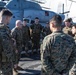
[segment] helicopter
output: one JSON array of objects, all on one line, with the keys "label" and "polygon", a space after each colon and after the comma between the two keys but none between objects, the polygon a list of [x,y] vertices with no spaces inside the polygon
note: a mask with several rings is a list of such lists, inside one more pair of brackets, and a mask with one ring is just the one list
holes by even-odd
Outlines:
[{"label": "helicopter", "polygon": [[[40,3],[44,3],[42,2],[38,1],[40,2],[38,3],[38,2],[34,0],[34,1],[20,0],[10,0],[6,3],[5,7],[11,10],[13,14],[13,16],[9,25],[10,28],[12,29],[15,25],[15,21],[18,20],[23,20],[23,18],[26,18],[27,19],[27,23],[29,27],[33,21],[34,22],[35,17],[38,17],[40,21],[41,25],[45,26],[48,21],[49,23],[49,21],[53,16],[57,14],[58,13],[56,13],[52,11],[41,9],[43,8],[39,5],[41,4],[38,4]],[[62,14],[59,15],[63,18],[61,19],[63,19],[66,17]],[[46,8],[46,7],[45,6],[45,8]]]},{"label": "helicopter", "polygon": [[3,7],[7,4],[6,3],[2,1],[0,1],[0,11],[6,7]]}]

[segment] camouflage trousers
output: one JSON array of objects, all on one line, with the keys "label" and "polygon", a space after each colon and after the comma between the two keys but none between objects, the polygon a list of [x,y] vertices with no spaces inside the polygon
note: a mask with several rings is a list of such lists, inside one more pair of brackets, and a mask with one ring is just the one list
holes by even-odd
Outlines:
[{"label": "camouflage trousers", "polygon": [[0,75],[13,75],[13,70],[12,72],[13,66],[12,62],[2,62],[0,69]]},{"label": "camouflage trousers", "polygon": [[40,38],[33,38],[32,41],[32,49],[39,49],[40,47]]},{"label": "camouflage trousers", "polygon": [[23,51],[24,49],[27,53],[28,51],[29,47],[28,49],[29,43],[28,39],[27,41],[24,41],[23,44]]},{"label": "camouflage trousers", "polygon": [[61,71],[61,73],[57,71],[51,70],[50,72],[46,72],[42,70],[41,71],[41,75],[69,75],[69,72],[65,73],[62,73]]},{"label": "camouflage trousers", "polygon": [[18,64],[21,57],[22,46],[18,46],[17,49],[18,49],[18,53],[15,54],[16,60],[15,58],[15,63]]}]

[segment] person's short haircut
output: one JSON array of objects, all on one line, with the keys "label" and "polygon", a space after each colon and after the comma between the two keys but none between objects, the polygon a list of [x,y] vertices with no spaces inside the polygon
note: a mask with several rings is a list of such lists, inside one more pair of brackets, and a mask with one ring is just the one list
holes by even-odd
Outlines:
[{"label": "person's short haircut", "polygon": [[71,22],[72,20],[72,18],[69,18],[64,21],[66,22]]},{"label": "person's short haircut", "polygon": [[35,17],[35,19],[40,19],[37,17]]},{"label": "person's short haircut", "polygon": [[11,11],[8,9],[2,9],[1,14],[0,12],[1,16],[10,16],[11,17],[13,15]]},{"label": "person's short haircut", "polygon": [[55,24],[56,27],[60,27],[62,24],[62,19],[60,15],[56,15],[54,16],[53,16],[51,20],[50,21],[50,22]]},{"label": "person's short haircut", "polygon": [[27,19],[25,18],[23,18],[23,21],[27,21]]}]

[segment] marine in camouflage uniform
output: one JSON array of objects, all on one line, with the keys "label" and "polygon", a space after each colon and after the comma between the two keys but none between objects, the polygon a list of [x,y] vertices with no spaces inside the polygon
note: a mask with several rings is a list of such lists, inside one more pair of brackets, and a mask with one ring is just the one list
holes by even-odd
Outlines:
[{"label": "marine in camouflage uniform", "polygon": [[72,35],[71,28],[71,20],[70,19],[66,19],[64,23],[65,23],[65,27],[63,28],[63,32],[67,34]]},{"label": "marine in camouflage uniform", "polygon": [[50,31],[49,23],[47,23],[45,27],[43,29],[44,37],[50,34],[51,34],[51,29]]},{"label": "marine in camouflage uniform", "polygon": [[[72,26],[72,33],[75,43],[76,46],[76,24]],[[68,75],[76,75],[76,61],[75,63],[70,71],[70,74]]]},{"label": "marine in camouflage uniform", "polygon": [[50,27],[52,31],[52,34],[49,35],[44,38],[43,43],[41,47],[41,63],[42,61],[41,65],[42,63],[42,68],[41,75],[69,75],[69,72],[71,68],[75,62],[76,58],[76,52],[75,43],[72,37],[66,34],[61,31],[61,26],[62,20],[60,16],[59,15],[55,15],[51,20],[50,23]]},{"label": "marine in camouflage uniform", "polygon": [[27,54],[29,48],[27,47],[29,47],[30,35],[30,30],[28,26],[27,25],[27,19],[24,18],[23,21],[22,31],[23,39],[23,50],[25,50]]},{"label": "marine in camouflage uniform", "polygon": [[72,26],[72,36],[74,39],[76,44],[76,24],[75,24],[73,25]]},{"label": "marine in camouflage uniform", "polygon": [[30,35],[31,33],[32,46],[32,50],[36,49],[37,51],[39,49],[40,45],[40,35],[42,30],[42,26],[43,25],[39,24],[39,18],[37,16],[35,19],[35,23],[34,24],[30,26],[30,31],[31,31]]},{"label": "marine in camouflage uniform", "polygon": [[[12,14],[9,10],[5,9],[3,9],[0,13],[0,22],[3,22],[1,23],[0,24],[0,75],[13,75],[12,68],[13,70],[13,53],[14,49],[13,51],[13,45],[12,41],[9,27],[7,25],[9,22],[11,18]],[[5,17],[5,18],[4,19],[4,17]]]},{"label": "marine in camouflage uniform", "polygon": [[22,31],[21,27],[22,29],[22,24],[20,23],[23,23],[19,20],[17,20],[16,23],[16,27],[12,29],[11,33],[12,37],[16,40],[16,49],[18,52],[16,54],[16,64],[18,64],[20,59],[22,48],[22,40],[23,42],[22,37]]}]

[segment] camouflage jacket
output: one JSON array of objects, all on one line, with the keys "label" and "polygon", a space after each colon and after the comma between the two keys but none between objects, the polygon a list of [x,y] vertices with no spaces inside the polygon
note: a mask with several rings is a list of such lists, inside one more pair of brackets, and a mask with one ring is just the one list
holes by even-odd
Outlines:
[{"label": "camouflage jacket", "polygon": [[[69,75],[76,75],[76,60],[75,62],[71,69],[69,73]],[[75,43],[76,46],[76,33],[74,37],[73,36]]]},{"label": "camouflage jacket", "polygon": [[50,27],[46,28],[48,27],[44,27],[43,30],[44,36],[48,36],[47,35],[51,34],[51,32]]},{"label": "camouflage jacket", "polygon": [[12,37],[16,40],[16,48],[19,46],[21,46],[23,41],[22,38],[23,40],[22,35],[22,30],[17,28],[13,28],[11,32]]},{"label": "camouflage jacket", "polygon": [[63,32],[67,34],[72,35],[71,28],[72,27],[64,27],[63,30]]},{"label": "camouflage jacket", "polygon": [[30,30],[28,26],[26,25],[27,26],[23,26],[22,29],[23,41],[30,40]]},{"label": "camouflage jacket", "polygon": [[74,63],[76,58],[76,52],[75,43],[72,37],[59,31],[60,32],[55,32],[49,35],[44,38],[43,43],[41,47],[41,54],[42,68],[42,75],[53,75],[55,72],[56,74],[55,75],[61,75],[63,73],[68,73],[65,75],[68,75],[69,70],[70,70]]},{"label": "camouflage jacket", "polygon": [[31,35],[38,35],[39,36],[41,32],[43,27],[42,26],[41,24],[34,24],[30,26],[31,31],[32,29]]},{"label": "camouflage jacket", "polygon": [[13,44],[11,40],[10,28],[9,30],[8,26],[4,25],[5,24],[0,24],[0,54],[1,62],[9,62],[13,61],[13,50],[14,52]]}]

